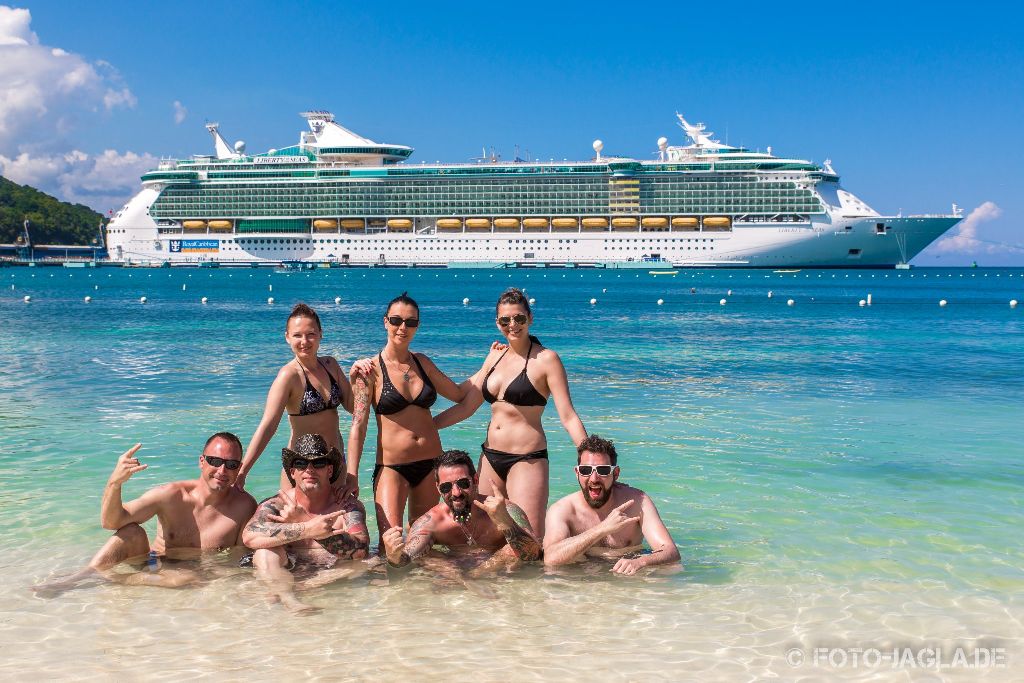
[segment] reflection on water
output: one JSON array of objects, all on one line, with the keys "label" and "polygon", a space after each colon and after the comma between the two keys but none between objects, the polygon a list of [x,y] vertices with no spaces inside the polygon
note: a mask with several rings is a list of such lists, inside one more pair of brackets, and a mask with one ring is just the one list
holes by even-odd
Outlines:
[{"label": "reflection on water", "polygon": [[[0,301],[0,563],[9,578],[0,584],[1,675],[9,679],[48,677],[118,679],[205,677],[272,678],[283,672],[341,680],[401,675],[431,680],[764,680],[1020,680],[1024,549],[1020,542],[1024,469],[1020,456],[1024,353],[1024,319],[1004,302],[1024,298],[1020,271],[830,272],[685,271],[670,279],[597,272],[318,271],[300,276],[222,269],[216,273],[118,271],[31,278],[26,269],[7,269]],[[494,338],[493,299],[507,285],[526,286],[536,299],[534,332],[565,361],[575,406],[589,429],[618,441],[623,480],[647,490],[680,547],[685,572],[670,576],[622,578],[593,563],[550,575],[537,568],[487,581],[448,585],[416,570],[381,585],[369,576],[311,591],[307,598],[323,611],[301,619],[268,602],[253,574],[228,566],[202,586],[178,591],[94,584],[47,601],[31,595],[29,585],[80,568],[109,534],[98,527],[99,498],[117,455],[139,440],[147,468],[124,489],[130,498],[162,482],[195,476],[198,451],[208,434],[228,428],[247,440],[258,423],[269,383],[290,354],[281,336],[288,309],[298,299],[318,307],[325,327],[324,350],[347,363],[380,350],[382,304],[406,288],[423,306],[415,347],[458,381],[477,370]],[[939,673],[791,668],[784,658],[789,647],[1007,643],[1011,669]],[[552,408],[546,412],[553,500],[575,490],[575,451]],[[283,426],[247,481],[257,499],[276,490]],[[442,434],[445,447],[477,451],[489,416],[485,410]],[[371,451],[363,456],[360,481],[370,482]],[[862,309],[855,303],[870,291],[876,304]],[[269,285],[280,305],[265,304]],[[940,310],[939,297],[959,303]]]}]

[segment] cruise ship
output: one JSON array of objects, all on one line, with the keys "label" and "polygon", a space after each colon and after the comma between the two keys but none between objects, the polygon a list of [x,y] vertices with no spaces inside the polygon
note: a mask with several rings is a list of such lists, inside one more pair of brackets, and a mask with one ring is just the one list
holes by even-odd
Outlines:
[{"label": "cruise ship", "polygon": [[821,165],[720,143],[706,127],[676,115],[689,144],[674,146],[660,137],[656,160],[603,156],[603,142],[593,141],[594,157],[578,162],[503,161],[492,155],[465,163],[411,163],[412,147],[374,142],[341,126],[329,111],[301,113],[308,125],[296,144],[250,156],[243,142],[227,143],[215,122],[205,125],[213,139],[215,154],[165,161],[142,177],[142,190],[111,218],[105,232],[109,259],[128,265],[300,265],[466,267],[646,267],[653,263],[682,267],[800,268],[815,267],[891,267],[902,266],[962,218],[955,204],[948,215],[883,216],[844,188],[828,160]]}]

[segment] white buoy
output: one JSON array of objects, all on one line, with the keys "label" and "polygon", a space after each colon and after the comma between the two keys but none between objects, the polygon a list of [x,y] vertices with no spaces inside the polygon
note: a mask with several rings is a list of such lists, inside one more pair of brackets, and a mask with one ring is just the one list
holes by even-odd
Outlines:
[{"label": "white buoy", "polygon": [[787,302],[788,307],[789,306],[793,306],[795,305],[795,301],[793,299],[789,299]]},{"label": "white buoy", "polygon": [[184,284],[182,286],[182,291],[186,291],[188,285]]},{"label": "white buoy", "polygon": [[859,305],[860,307],[864,307],[866,304],[867,303],[866,300],[862,299],[860,300],[859,301]]},{"label": "white buoy", "polygon": [[84,298],[84,302],[88,304],[89,303],[91,302],[91,296],[85,296]]},{"label": "white buoy", "polygon": [[866,301],[867,305],[872,305],[872,295],[869,293],[867,296]]},{"label": "white buoy", "polygon": [[204,304],[205,304],[208,302],[208,298],[206,297],[202,297],[201,299],[201,303]]},{"label": "white buoy", "polygon": [[268,286],[268,291],[272,292],[273,290],[273,285],[271,284],[269,285]]},{"label": "white buoy", "polygon": [[727,291],[727,296],[732,296],[732,290],[730,289],[728,290]]},{"label": "white buoy", "polygon": [[1009,304],[1011,308],[1015,308],[1017,306],[1018,302],[1018,301],[1014,299],[1009,302]]},{"label": "white buoy", "polygon": [[724,298],[722,299],[721,299],[719,303],[723,306],[727,304],[727,300]]},{"label": "white buoy", "polygon": [[947,305],[947,301],[945,299],[941,299],[943,300],[940,300],[939,305],[940,307],[944,307]]},{"label": "white buoy", "polygon": [[274,303],[274,299],[273,297],[269,297],[267,300],[268,305],[269,304],[273,304]]},{"label": "white buoy", "polygon": [[24,296],[23,300],[25,303],[29,303],[31,300],[31,296],[27,295],[25,296]]},{"label": "white buoy", "polygon": [[147,297],[143,296],[144,297],[140,297],[140,303],[145,304],[147,301]]},{"label": "white buoy", "polygon": [[94,291],[97,290],[98,290],[98,285],[95,285],[94,287]]},{"label": "white buoy", "polygon": [[334,302],[336,304],[340,304],[341,302],[341,297],[335,297]]},{"label": "white buoy", "polygon": [[656,304],[660,306],[663,305],[664,301],[663,299],[658,299]]},{"label": "white buoy", "polygon": [[770,291],[767,293],[767,297],[770,299],[773,297],[773,293],[774,292]]},{"label": "white buoy", "polygon": [[462,302],[464,305],[468,305],[470,303],[470,299],[467,297],[462,300]]},{"label": "white buoy", "polygon": [[529,300],[529,304],[532,305],[533,305],[536,303],[536,299],[531,297]]},{"label": "white buoy", "polygon": [[606,293],[608,289],[604,288],[602,289],[602,293]]},{"label": "white buoy", "polygon": [[[594,305],[597,303],[597,299],[595,298],[591,298],[590,300],[590,304],[593,305]],[[27,301],[27,298],[26,299]]]}]

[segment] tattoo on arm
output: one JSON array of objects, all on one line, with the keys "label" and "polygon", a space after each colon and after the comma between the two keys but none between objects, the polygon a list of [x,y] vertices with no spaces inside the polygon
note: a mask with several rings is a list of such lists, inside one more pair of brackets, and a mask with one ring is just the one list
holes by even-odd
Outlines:
[{"label": "tattoo on arm", "polygon": [[510,548],[521,560],[528,561],[536,560],[540,555],[541,547],[532,534],[532,529],[527,516],[519,506],[509,503],[506,508],[514,523],[513,525],[504,530],[504,536]]},{"label": "tattoo on arm", "polygon": [[341,559],[362,559],[368,557],[369,543],[369,534],[365,522],[365,515],[362,509],[354,508],[342,516],[344,520],[345,530],[340,532],[325,539],[318,540],[317,543],[326,550]]},{"label": "tattoo on arm", "polygon": [[369,390],[368,385],[365,379],[361,377],[357,377],[352,387],[353,391],[353,424],[360,424],[368,417],[369,409]]},{"label": "tattoo on arm", "polygon": [[279,501],[275,498],[264,502],[259,506],[256,516],[248,523],[247,530],[251,533],[282,540],[286,544],[300,539],[305,527],[302,523],[283,523],[273,522],[267,518],[271,515],[280,515]]},{"label": "tattoo on arm", "polygon": [[399,566],[403,566],[409,562],[426,553],[432,545],[432,533],[430,528],[432,521],[432,515],[428,512],[423,515],[415,521],[410,529],[402,556],[402,561]]}]

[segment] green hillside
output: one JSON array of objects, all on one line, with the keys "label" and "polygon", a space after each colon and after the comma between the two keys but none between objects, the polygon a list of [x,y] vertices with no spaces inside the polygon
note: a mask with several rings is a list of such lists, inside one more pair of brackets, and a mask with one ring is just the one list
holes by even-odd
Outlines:
[{"label": "green hillside", "polygon": [[13,243],[22,228],[26,216],[30,222],[30,233],[34,244],[90,244],[97,237],[101,214],[83,205],[66,203],[31,187],[19,185],[0,176],[0,243]]}]

